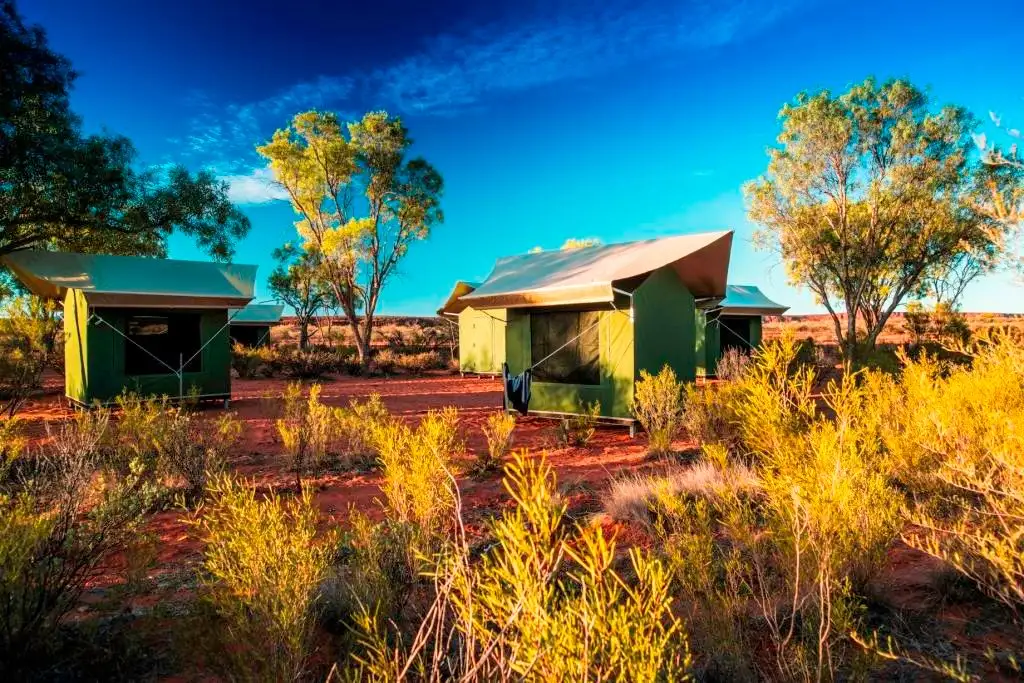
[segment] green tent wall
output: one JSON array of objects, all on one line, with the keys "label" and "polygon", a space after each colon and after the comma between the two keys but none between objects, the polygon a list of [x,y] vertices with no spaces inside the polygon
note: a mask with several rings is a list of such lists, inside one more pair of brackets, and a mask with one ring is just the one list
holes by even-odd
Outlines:
[{"label": "green tent wall", "polygon": [[[128,316],[142,312],[160,315],[166,309],[140,309],[102,308],[93,312],[108,324],[92,318],[84,294],[79,290],[69,289],[65,299],[65,392],[68,398],[80,404],[109,403],[124,391],[132,391],[144,396],[157,395],[179,396],[179,379],[175,374],[129,375],[125,369],[125,345],[130,343],[123,335]],[[202,309],[188,312],[200,314],[200,343],[206,345],[201,352],[201,371],[183,373],[180,388],[186,394],[197,391],[203,398],[228,399],[231,391],[230,365],[230,340],[226,327],[227,309]],[[118,334],[110,326],[118,329],[123,334]]]},{"label": "green tent wall", "polygon": [[505,309],[478,310],[468,306],[458,314],[459,336],[459,357],[460,371],[465,373],[496,374],[501,373],[501,366],[505,359],[507,313]]},{"label": "green tent wall", "polygon": [[599,333],[601,377],[599,385],[581,385],[533,381],[531,391],[530,412],[576,414],[587,404],[599,401],[601,417],[632,419],[633,386],[643,369],[655,375],[667,363],[683,382],[695,379],[695,364],[692,350],[695,343],[695,311],[694,298],[670,266],[653,271],[633,292],[631,320],[629,296],[619,295],[614,306],[600,304],[584,307],[517,308],[508,310],[506,336],[507,361],[512,373],[522,372],[536,360],[531,358],[530,322],[531,311],[574,310],[600,311]]}]

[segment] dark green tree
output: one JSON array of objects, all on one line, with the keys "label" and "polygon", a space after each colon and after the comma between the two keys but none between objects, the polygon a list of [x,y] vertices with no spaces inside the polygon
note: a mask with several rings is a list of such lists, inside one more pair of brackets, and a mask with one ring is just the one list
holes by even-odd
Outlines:
[{"label": "dark green tree", "polygon": [[300,332],[299,345],[301,349],[307,349],[309,342],[309,327],[319,312],[331,312],[337,305],[333,290],[324,278],[322,259],[318,252],[297,248],[291,244],[287,244],[273,251],[273,257],[278,264],[269,277],[268,283],[271,294],[277,300],[294,309]]},{"label": "dark green tree", "polygon": [[11,0],[0,0],[0,255],[21,249],[34,248],[163,256],[166,252],[166,239],[174,230],[190,236],[215,258],[226,260],[233,255],[233,244],[248,233],[250,222],[227,198],[227,186],[208,171],[192,174],[181,166],[164,173],[141,172],[132,167],[137,154],[129,139],[114,135],[82,135],[80,119],[69,108],[69,93],[77,76],[69,61],[49,48],[44,31],[39,26],[26,26]]}]

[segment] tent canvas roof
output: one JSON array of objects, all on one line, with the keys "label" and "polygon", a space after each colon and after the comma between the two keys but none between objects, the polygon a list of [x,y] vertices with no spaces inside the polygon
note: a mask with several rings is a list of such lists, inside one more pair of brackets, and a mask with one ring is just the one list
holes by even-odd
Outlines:
[{"label": "tent canvas roof", "polygon": [[758,287],[751,285],[728,285],[725,299],[719,304],[722,314],[731,315],[780,315],[790,308],[777,303],[765,296]]},{"label": "tent canvas roof", "polygon": [[463,281],[457,281],[451,293],[442,306],[437,312],[438,316],[455,315],[463,311],[469,304],[461,300],[464,296],[473,292],[480,286],[480,283]]},{"label": "tent canvas roof", "polygon": [[111,306],[218,308],[242,307],[254,297],[256,266],[127,256],[97,255],[29,250],[11,252],[1,259],[32,293],[45,298],[63,299],[68,289],[81,290],[91,306]]},{"label": "tent canvas roof", "polygon": [[250,304],[240,309],[229,309],[228,314],[231,325],[243,325],[262,326],[280,323],[284,310],[284,305]]},{"label": "tent canvas roof", "polygon": [[645,275],[664,266],[672,266],[683,283],[696,298],[724,296],[733,231],[724,231],[674,236],[633,242],[586,247],[577,249],[538,252],[499,259],[488,278],[475,290],[460,297],[459,303],[477,308],[499,308],[600,303],[613,302],[616,283]]}]

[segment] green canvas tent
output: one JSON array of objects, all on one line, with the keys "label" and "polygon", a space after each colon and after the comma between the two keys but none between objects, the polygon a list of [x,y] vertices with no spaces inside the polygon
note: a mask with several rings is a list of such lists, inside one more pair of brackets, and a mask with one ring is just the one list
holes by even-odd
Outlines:
[{"label": "green canvas tent", "polygon": [[724,352],[730,348],[737,348],[744,352],[748,352],[758,347],[762,339],[763,315],[782,315],[789,308],[771,300],[754,285],[729,285],[724,299],[714,305],[697,310],[697,341],[696,350],[698,370],[707,376],[715,376],[718,362]]},{"label": "green canvas tent", "polygon": [[438,311],[439,316],[457,320],[458,330],[460,371],[464,373],[485,374],[499,374],[505,357],[505,332],[507,315],[505,309],[481,310],[462,302],[462,297],[472,292],[479,287],[479,283],[458,281],[445,303]]},{"label": "green canvas tent", "polygon": [[65,345],[65,394],[77,404],[108,403],[125,390],[151,395],[180,396],[197,391],[201,398],[230,398],[230,345],[228,331],[228,309],[245,306],[253,297],[256,266],[122,256],[94,255],[25,250],[5,255],[2,260],[33,294],[63,302]]},{"label": "green canvas tent", "polygon": [[513,374],[533,369],[531,412],[554,414],[576,414],[587,404],[599,403],[601,417],[632,420],[633,385],[643,369],[656,374],[667,363],[684,382],[695,378],[696,305],[724,298],[732,231],[666,237],[634,242],[527,254],[499,259],[486,281],[456,299],[461,312],[472,309],[503,316],[505,333],[504,358]]},{"label": "green canvas tent", "polygon": [[269,345],[271,327],[280,323],[282,318],[284,309],[283,305],[250,304],[240,309],[229,309],[228,314],[230,322],[229,334],[232,342],[251,348],[261,347]]}]

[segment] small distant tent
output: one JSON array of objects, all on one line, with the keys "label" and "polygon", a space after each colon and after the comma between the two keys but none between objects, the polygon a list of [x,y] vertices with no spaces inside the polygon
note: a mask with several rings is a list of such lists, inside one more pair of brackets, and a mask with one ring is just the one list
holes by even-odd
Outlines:
[{"label": "small distant tent", "polygon": [[507,318],[506,309],[494,309],[488,310],[478,309],[462,301],[462,297],[475,291],[479,283],[458,281],[444,304],[438,311],[439,316],[457,320],[458,330],[460,371],[464,373],[487,374],[499,374],[505,358],[505,333]]},{"label": "small distant tent", "polygon": [[229,333],[232,342],[251,348],[263,347],[269,345],[271,327],[280,323],[282,318],[284,309],[283,305],[250,304],[240,309],[228,309],[228,315],[230,323]]},{"label": "small distant tent", "polygon": [[244,307],[253,297],[257,266],[108,255],[91,255],[27,250],[10,253],[2,259],[20,281],[35,295],[63,302],[65,344],[65,394],[77,404],[108,403],[126,389],[144,395],[182,396],[197,391],[200,398],[230,399],[230,344],[228,332],[228,309]]},{"label": "small distant tent", "polygon": [[728,349],[735,348],[748,353],[761,345],[763,317],[767,315],[781,315],[789,308],[777,303],[765,296],[755,285],[729,285],[724,299],[715,305],[697,310],[697,342],[696,351],[698,367],[707,376],[715,376],[718,361]]},{"label": "small distant tent", "polygon": [[643,370],[656,373],[667,363],[684,382],[694,380],[696,372],[694,357],[697,306],[721,300],[725,295],[732,231],[675,236],[627,243],[592,246],[577,249],[531,253],[499,259],[485,282],[456,298],[459,306],[504,318],[504,359],[513,375],[532,369],[530,412],[553,414],[578,414],[585,406],[599,402],[601,417],[632,420],[633,385]]}]

